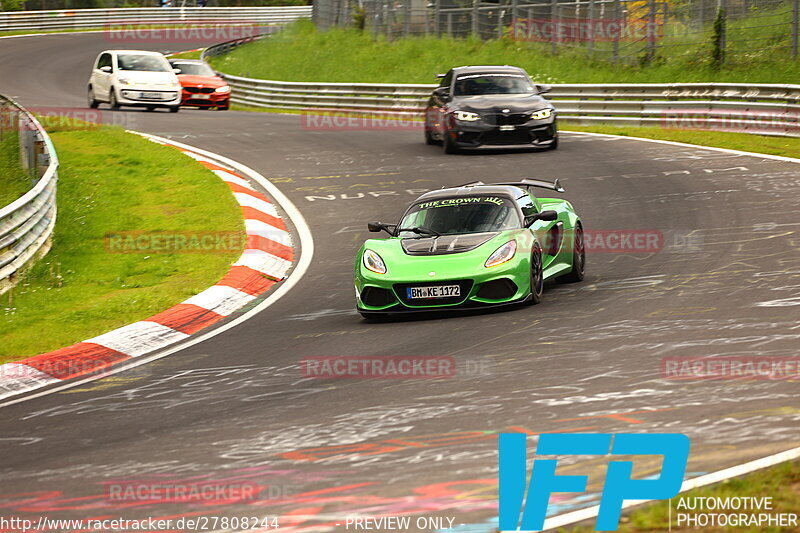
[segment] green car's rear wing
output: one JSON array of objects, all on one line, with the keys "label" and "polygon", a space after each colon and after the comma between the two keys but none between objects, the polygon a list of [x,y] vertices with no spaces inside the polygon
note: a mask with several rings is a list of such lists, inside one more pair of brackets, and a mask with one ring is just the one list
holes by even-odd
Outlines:
[{"label": "green car's rear wing", "polygon": [[491,183],[487,184],[481,181],[470,182],[459,186],[460,187],[464,187],[486,185],[503,185],[523,187],[525,188],[530,187],[537,187],[552,190],[563,193],[565,190],[561,185],[558,179],[556,179],[551,183],[546,181],[526,178],[515,182],[507,182]]}]

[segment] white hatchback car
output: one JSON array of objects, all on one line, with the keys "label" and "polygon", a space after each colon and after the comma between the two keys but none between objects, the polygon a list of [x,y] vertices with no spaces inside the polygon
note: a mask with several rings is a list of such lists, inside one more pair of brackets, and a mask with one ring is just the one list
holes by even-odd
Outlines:
[{"label": "white hatchback car", "polygon": [[130,50],[107,50],[98,55],[88,85],[88,106],[96,109],[101,102],[107,102],[114,110],[123,105],[145,107],[149,112],[158,107],[166,107],[172,112],[178,112],[181,99],[181,86],[175,72],[163,54],[157,52]]}]

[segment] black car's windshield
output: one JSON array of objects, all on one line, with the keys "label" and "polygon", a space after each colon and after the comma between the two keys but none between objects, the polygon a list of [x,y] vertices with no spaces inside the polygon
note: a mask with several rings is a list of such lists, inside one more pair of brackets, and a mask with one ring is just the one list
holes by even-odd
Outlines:
[{"label": "black car's windshield", "polygon": [[505,74],[476,74],[459,76],[455,81],[454,96],[488,95],[497,94],[530,94],[535,93],[534,88],[529,80],[525,76],[521,75],[504,73]]},{"label": "black car's windshield", "polygon": [[181,70],[181,74],[204,76],[216,76],[216,73],[207,64],[201,63],[184,63],[176,62],[171,64],[173,67]]},{"label": "black car's windshield", "polygon": [[[437,234],[449,235],[502,231],[521,227],[519,217],[512,201],[503,197],[495,196],[473,196],[471,197],[456,197],[420,202],[413,206],[400,221],[399,229],[409,229],[398,233],[401,238],[415,238],[426,237]],[[415,228],[423,228],[416,231],[408,231]]]},{"label": "black car's windshield", "polygon": [[131,71],[142,71],[167,72],[170,70],[167,61],[157,56],[149,55],[127,54],[120,54],[117,59],[118,65],[120,70]]}]

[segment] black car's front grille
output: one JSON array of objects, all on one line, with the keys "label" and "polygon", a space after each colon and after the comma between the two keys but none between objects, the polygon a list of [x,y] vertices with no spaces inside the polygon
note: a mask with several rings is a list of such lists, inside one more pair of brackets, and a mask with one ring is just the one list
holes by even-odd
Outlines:
[{"label": "black car's front grille", "polygon": [[184,87],[184,91],[185,90],[190,93],[198,93],[209,94],[214,92],[216,88],[206,87]]},{"label": "black car's front grille", "polygon": [[485,145],[502,145],[525,144],[529,144],[533,141],[530,134],[527,130],[523,129],[522,130],[504,131],[493,131],[485,132],[480,139],[481,143]]},{"label": "black car's front grille", "polygon": [[497,126],[506,125],[520,125],[524,124],[530,120],[530,114],[528,113],[505,114],[499,113],[491,114],[482,115],[482,117],[486,123]]},{"label": "black car's front grille", "polygon": [[[454,304],[461,303],[468,297],[473,285],[473,280],[450,280],[424,283],[406,283],[394,284],[393,288],[396,294],[403,303],[409,306],[424,306]],[[460,295],[456,297],[433,298],[421,299],[412,299],[408,298],[407,289],[413,287],[446,286],[447,285],[458,285],[460,288]]]}]

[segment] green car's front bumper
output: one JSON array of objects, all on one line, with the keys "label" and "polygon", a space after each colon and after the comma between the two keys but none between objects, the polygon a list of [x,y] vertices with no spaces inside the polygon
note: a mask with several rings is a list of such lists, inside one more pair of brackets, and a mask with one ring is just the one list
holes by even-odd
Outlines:
[{"label": "green car's front bumper", "polygon": [[[490,243],[469,252],[428,256],[406,256],[400,261],[387,261],[387,274],[379,274],[368,270],[361,261],[363,250],[358,254],[355,269],[355,286],[358,311],[363,314],[377,314],[422,311],[463,309],[504,305],[525,301],[530,295],[530,255],[519,250],[512,259],[503,264],[488,268],[484,266],[488,257],[496,248],[497,241]],[[459,285],[461,294],[457,297],[410,299],[408,292],[410,287]],[[368,247],[381,255],[380,245]]]}]

